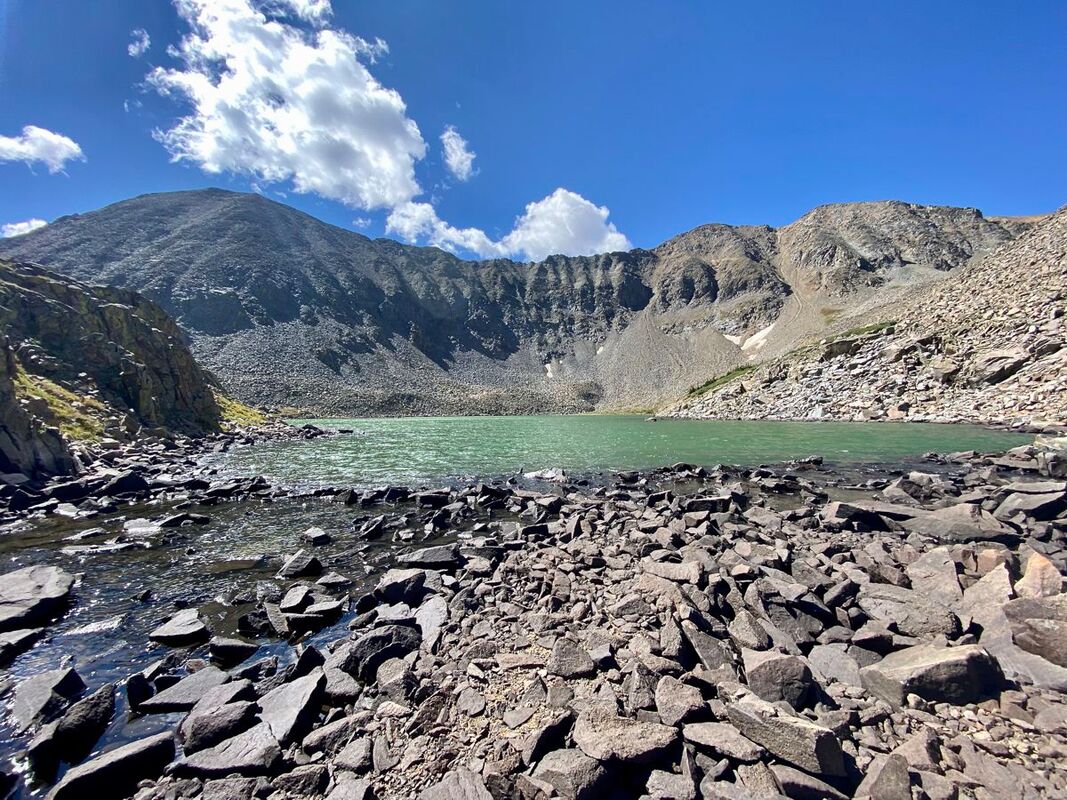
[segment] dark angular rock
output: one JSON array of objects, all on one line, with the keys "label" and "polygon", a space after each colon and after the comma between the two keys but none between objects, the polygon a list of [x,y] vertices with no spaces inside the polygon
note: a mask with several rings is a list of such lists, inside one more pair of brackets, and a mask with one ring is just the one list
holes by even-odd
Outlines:
[{"label": "dark angular rock", "polygon": [[173,734],[166,732],[142,739],[106,752],[99,756],[70,769],[48,795],[48,800],[80,800],[87,797],[125,797],[134,793],[140,780],[157,777],[175,756],[175,744]]},{"label": "dark angular rock", "polygon": [[539,762],[533,773],[535,777],[549,784],[562,799],[569,800],[593,800],[600,796],[601,787],[606,777],[606,771],[599,761],[590,757],[578,749],[561,749],[547,753]]},{"label": "dark angular rock", "polygon": [[919,645],[890,654],[878,663],[861,669],[861,677],[864,685],[870,692],[899,708],[910,693],[928,700],[959,704],[975,702],[998,693],[1003,683],[1003,676],[996,660],[980,645],[967,645],[956,647],[942,647],[934,645]]}]

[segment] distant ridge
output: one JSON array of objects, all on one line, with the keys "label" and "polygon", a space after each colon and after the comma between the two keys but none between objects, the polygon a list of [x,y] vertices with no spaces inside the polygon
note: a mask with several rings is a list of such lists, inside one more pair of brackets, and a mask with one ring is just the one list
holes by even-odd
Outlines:
[{"label": "distant ridge", "polygon": [[785,351],[841,314],[884,304],[1010,241],[1033,222],[985,219],[976,209],[919,206],[895,201],[821,206],[787,227],[704,225],[650,249],[585,257],[554,256],[535,264],[465,261],[436,248],[411,246],[350,232],[258,195],[209,189],[139,196],[92,212],[64,217],[35,232],[0,242],[0,255],[40,263],[84,281],[137,289],[169,311],[189,335],[194,353],[232,395],[247,402],[324,414],[521,413],[650,408],[678,397],[689,388],[731,368]]}]

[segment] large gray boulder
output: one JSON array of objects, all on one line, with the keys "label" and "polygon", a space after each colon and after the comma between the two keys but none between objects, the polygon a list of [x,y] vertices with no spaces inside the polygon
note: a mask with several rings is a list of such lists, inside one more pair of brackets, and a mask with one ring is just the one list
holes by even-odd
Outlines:
[{"label": "large gray boulder", "polygon": [[38,565],[27,567],[0,575],[0,631],[6,631],[29,628],[41,625],[49,621],[67,607],[75,577],[59,567]]},{"label": "large gray boulder", "polygon": [[133,794],[141,780],[157,777],[175,756],[175,741],[172,733],[164,732],[117,748],[70,769],[48,795],[48,800],[80,800],[84,798],[125,797]]},{"label": "large gray boulder", "polygon": [[921,593],[890,584],[870,583],[862,587],[857,601],[861,609],[872,619],[893,623],[898,631],[905,635],[920,638],[943,636],[954,639],[961,634],[960,620],[948,607]]},{"label": "large gray boulder", "polygon": [[915,694],[927,700],[960,704],[974,702],[998,693],[1004,679],[997,661],[983,647],[976,645],[949,647],[933,645],[919,645],[895,652],[875,664],[861,669],[861,677],[864,685],[871,693],[896,707],[901,707],[909,694]]},{"label": "large gray boulder", "polygon": [[609,710],[601,708],[592,708],[579,715],[572,733],[575,744],[587,755],[600,761],[618,761],[630,763],[646,763],[660,756],[678,741],[678,729],[668,726],[619,716]]},{"label": "large gray boulder", "polygon": [[551,785],[560,797],[566,800],[593,800],[598,797],[606,772],[601,763],[578,749],[560,749],[548,753],[541,759],[533,773],[535,777]]},{"label": "large gray boulder", "polygon": [[761,745],[773,755],[815,775],[838,777],[845,776],[844,757],[837,736],[830,730],[807,719],[791,714],[743,689],[728,693],[727,712],[730,722],[748,739]]}]

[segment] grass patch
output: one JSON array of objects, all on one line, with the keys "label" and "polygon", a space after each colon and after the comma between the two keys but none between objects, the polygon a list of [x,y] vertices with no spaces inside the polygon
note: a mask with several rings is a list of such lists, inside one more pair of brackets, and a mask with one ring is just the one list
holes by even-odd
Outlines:
[{"label": "grass patch", "polygon": [[265,424],[268,418],[264,413],[229,397],[219,391],[213,389],[214,398],[220,410],[223,423],[230,426],[253,426]]},{"label": "grass patch", "polygon": [[737,368],[729,372],[711,379],[698,386],[691,387],[686,397],[698,397],[723,386],[757,369],[756,365],[746,365]]},{"label": "grass patch", "polygon": [[825,307],[820,310],[820,314],[826,324],[830,324],[836,320],[844,311],[840,309]]},{"label": "grass patch", "polygon": [[870,324],[849,329],[833,337],[832,341],[883,332],[897,323],[893,320],[889,320]]},{"label": "grass patch", "polygon": [[48,379],[25,371],[20,365],[16,365],[13,383],[17,395],[41,401],[47,405],[48,415],[47,423],[59,428],[63,435],[71,439],[83,441],[99,441],[103,436],[108,409],[102,402],[93,397],[80,395]]}]

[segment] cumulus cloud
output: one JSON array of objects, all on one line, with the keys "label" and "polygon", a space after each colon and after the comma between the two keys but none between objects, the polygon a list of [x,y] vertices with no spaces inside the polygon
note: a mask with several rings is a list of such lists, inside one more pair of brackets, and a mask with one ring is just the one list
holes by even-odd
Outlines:
[{"label": "cumulus cloud", "polygon": [[496,242],[478,228],[458,229],[440,219],[432,205],[418,202],[409,203],[394,210],[387,219],[387,230],[411,242],[423,240],[448,250],[466,250],[484,257],[502,257],[523,256],[531,260],[540,260],[552,254],[585,255],[631,249],[631,242],[608,221],[609,211],[606,207],[597,206],[578,194],[559,187],[549,196],[527,205],[524,213],[516,220],[513,230]]},{"label": "cumulus cloud", "polygon": [[79,145],[70,138],[30,124],[22,129],[21,135],[14,137],[0,136],[0,161],[21,161],[31,165],[37,162],[45,164],[51,174],[60,172],[68,161],[86,159]]},{"label": "cumulus cloud", "polygon": [[38,229],[47,225],[45,220],[37,218],[0,225],[0,238],[7,238],[22,235]]},{"label": "cumulus cloud", "polygon": [[[381,85],[368,68],[389,48],[380,40],[371,42],[327,25],[332,11],[329,0],[172,0],[190,32],[168,53],[180,63],[175,68],[156,68],[147,75],[148,84],[187,107],[172,126],[154,133],[176,161],[193,163],[208,173],[240,173],[259,183],[287,182],[298,192],[316,194],[358,210],[387,209],[386,230],[406,240],[489,257],[524,255],[535,260],[551,253],[583,254],[629,247],[629,242],[608,220],[609,211],[564,188],[528,206],[509,234],[496,241],[479,228],[458,228],[439,218],[432,202],[426,202],[414,170],[428,149],[399,92]],[[454,126],[448,126],[441,135],[446,167],[461,182],[475,174],[473,152]]]},{"label": "cumulus cloud", "polygon": [[152,70],[147,79],[160,93],[185,99],[192,111],[157,136],[176,160],[191,161],[210,173],[234,172],[269,182],[291,181],[296,192],[317,194],[360,209],[389,208],[407,202],[421,192],[413,169],[427,149],[416,123],[407,117],[405,103],[398,93],[379,84],[362,61],[383,52],[384,43],[371,43],[341,31],[325,29],[310,33],[267,16],[247,0],[176,0],[177,11],[193,30],[178,47],[182,68]]},{"label": "cumulus cloud", "polygon": [[468,143],[453,125],[447,125],[440,137],[442,144],[447,168],[454,177],[461,181],[467,181],[474,175],[473,163],[477,154],[469,149]]},{"label": "cumulus cloud", "polygon": [[129,57],[137,58],[145,54],[150,48],[151,44],[151,40],[148,33],[142,27],[134,30],[130,33],[131,41],[128,45],[127,50]]}]

